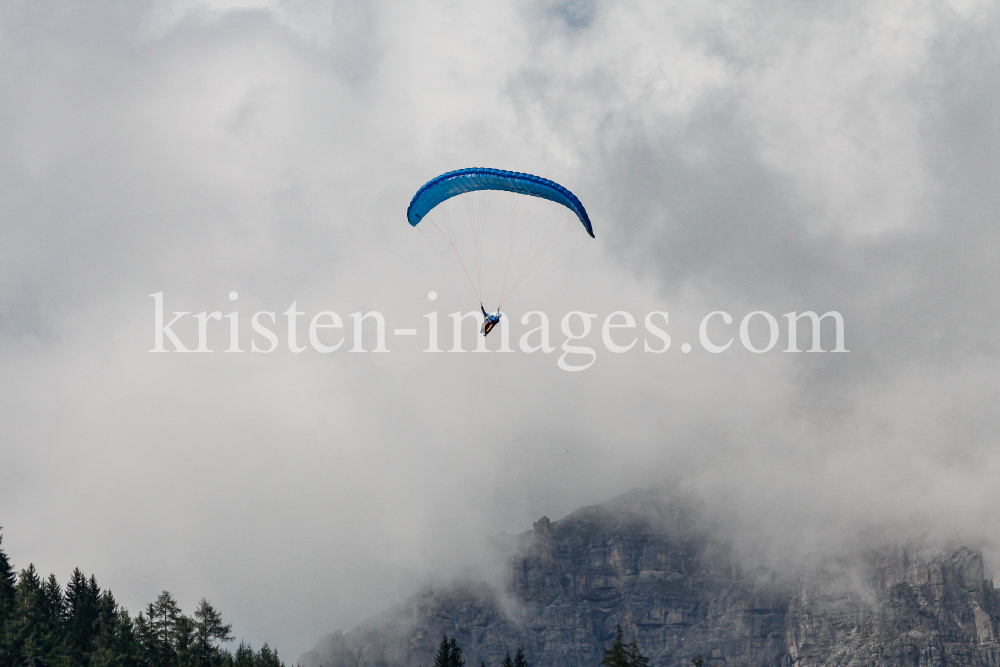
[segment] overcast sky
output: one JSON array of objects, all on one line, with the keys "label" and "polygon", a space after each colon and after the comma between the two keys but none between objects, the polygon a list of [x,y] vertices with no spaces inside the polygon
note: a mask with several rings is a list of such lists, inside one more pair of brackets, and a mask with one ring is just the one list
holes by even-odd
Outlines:
[{"label": "overcast sky", "polygon": [[[292,661],[328,630],[347,629],[436,577],[445,578],[483,563],[486,536],[525,529],[641,485],[681,490],[701,500],[750,550],[783,563],[839,549],[877,533],[974,544],[997,566],[1000,493],[999,394],[1000,11],[994,2],[619,2],[592,0],[491,2],[200,0],[89,2],[6,2],[0,5],[0,511],[5,549],[19,569],[30,562],[64,582],[75,565],[92,574],[134,613],[167,588],[189,613],[204,595],[256,646],[266,639]],[[448,313],[478,308],[465,283],[404,219],[409,199],[421,184],[443,171],[486,165],[542,175],[573,189],[588,208],[596,232],[509,302],[515,348],[521,312],[544,309],[553,319],[553,344],[563,343],[557,321],[572,309],[600,315],[588,340],[598,360],[583,373],[561,371],[554,354],[422,354],[426,339],[396,339],[392,327],[425,327],[424,313],[440,311],[443,348],[450,344]],[[303,312],[378,310],[388,318],[390,354],[290,353],[284,345],[272,354],[153,354],[153,293],[163,292],[166,311],[239,311],[245,349],[254,311],[284,312],[294,300]],[[791,354],[747,352],[738,341],[739,319],[752,312],[839,311],[845,317],[847,354]],[[670,311],[671,350],[613,355],[601,345],[599,322],[615,311]],[[709,354],[698,345],[698,322],[717,309],[736,318],[712,336],[737,338],[726,354]]]}]

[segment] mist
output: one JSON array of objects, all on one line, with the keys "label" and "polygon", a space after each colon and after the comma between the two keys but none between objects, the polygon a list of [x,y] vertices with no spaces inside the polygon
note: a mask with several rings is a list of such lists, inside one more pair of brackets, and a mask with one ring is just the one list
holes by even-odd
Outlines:
[{"label": "mist", "polygon": [[[165,588],[188,610],[204,595],[254,646],[267,641],[292,660],[326,631],[349,628],[432,581],[488,569],[491,535],[518,532],[634,488],[660,488],[692,498],[748,552],[783,567],[862,546],[874,535],[974,545],[997,563],[998,448],[997,241],[1000,75],[998,7],[987,2],[801,4],[550,1],[481,4],[176,0],[140,3],[74,2],[6,3],[0,10],[0,360],[0,525],[14,565],[66,577],[78,565],[135,614]],[[564,373],[553,354],[423,354],[425,340],[390,340],[391,354],[258,353],[153,354],[153,293],[163,292],[167,311],[239,311],[243,328],[256,311],[303,311],[384,312],[389,326],[415,326],[436,309],[446,337],[449,313],[478,308],[462,278],[405,222],[406,205],[418,186],[446,170],[487,166],[542,175],[569,187],[586,204],[596,232],[510,300],[511,328],[530,310],[551,313],[554,345],[562,343],[558,319],[574,309],[600,315],[587,341],[599,356],[586,372]],[[749,312],[841,312],[849,353],[785,353],[786,334],[768,354],[749,353],[738,341],[738,323]],[[670,311],[670,351],[614,354],[601,347],[599,323],[613,311]],[[711,335],[737,340],[724,355],[697,346],[700,319],[716,310],[731,313],[736,323]]]}]

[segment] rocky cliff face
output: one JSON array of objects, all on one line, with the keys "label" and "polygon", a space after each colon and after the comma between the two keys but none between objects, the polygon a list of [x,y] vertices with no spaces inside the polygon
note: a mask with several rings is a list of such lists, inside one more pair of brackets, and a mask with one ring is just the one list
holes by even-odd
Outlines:
[{"label": "rocky cliff face", "polygon": [[964,547],[948,555],[895,548],[869,553],[855,569],[862,578],[848,586],[842,577],[819,574],[782,584],[766,572],[744,573],[723,544],[697,528],[685,509],[660,502],[655,494],[633,492],[603,505],[585,508],[555,523],[543,517],[530,532],[509,540],[509,581],[505,592],[474,584],[425,592],[401,607],[348,632],[329,635],[299,660],[303,667],[429,667],[442,634],[458,637],[468,665],[498,665],[506,653],[521,647],[534,667],[596,667],[620,623],[628,639],[636,638],[654,667],[680,667],[700,653],[713,665],[748,667],[873,666],[877,667],[958,665],[1000,667],[1000,596],[985,576],[981,556]]}]

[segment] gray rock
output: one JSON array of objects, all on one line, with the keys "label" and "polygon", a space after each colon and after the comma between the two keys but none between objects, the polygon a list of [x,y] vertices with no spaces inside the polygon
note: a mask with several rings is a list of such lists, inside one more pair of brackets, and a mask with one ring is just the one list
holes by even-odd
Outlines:
[{"label": "gray rock", "polygon": [[510,563],[507,590],[497,591],[484,584],[466,584],[425,591],[403,605],[342,634],[329,635],[299,660],[303,667],[430,667],[442,635],[457,637],[469,666],[498,666],[506,653],[522,646],[530,665],[538,667],[597,667],[619,624],[629,640],[635,637],[654,667],[687,667],[699,653],[712,665],[739,667],[882,667],[966,665],[973,667],[1000,667],[1000,596],[985,575],[981,556],[964,546],[950,555],[914,548],[893,547],[867,553],[851,569],[862,574],[857,582],[823,571],[782,584],[774,572],[744,572],[726,544],[715,540],[682,505],[662,502],[654,492],[631,492],[605,504],[584,508],[555,523],[543,516],[527,533],[505,540]]}]

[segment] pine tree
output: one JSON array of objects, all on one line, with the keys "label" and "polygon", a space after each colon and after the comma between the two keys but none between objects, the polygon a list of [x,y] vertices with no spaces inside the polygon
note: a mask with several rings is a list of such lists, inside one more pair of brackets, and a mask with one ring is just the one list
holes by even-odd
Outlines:
[{"label": "pine tree", "polygon": [[648,657],[642,655],[639,649],[637,639],[633,639],[627,646],[627,654],[630,667],[649,667],[650,662]]},{"label": "pine tree", "polygon": [[513,667],[528,667],[526,660],[521,647],[518,647],[513,661]]},{"label": "pine tree", "polygon": [[[0,630],[4,623],[13,613],[16,595],[16,578],[13,566],[5,552],[0,548]],[[0,547],[2,546],[2,541],[3,537],[0,533]]]},{"label": "pine tree", "polygon": [[[256,653],[242,641],[234,656],[217,644],[232,640],[230,624],[224,624],[218,612],[203,598],[192,618],[184,615],[169,592],[165,591],[133,619],[125,609],[119,607],[111,593],[100,589],[94,576],[87,577],[76,568],[63,591],[54,575],[42,579],[32,564],[15,576],[9,557],[0,549],[0,667],[284,667],[276,651],[266,644]],[[446,658],[442,667],[465,667],[461,649],[455,640],[444,637],[443,648]]]},{"label": "pine tree", "polygon": [[[9,667],[14,665],[16,657],[10,645],[7,630],[8,621],[13,618],[16,602],[16,578],[13,566],[5,552],[0,548],[0,667]],[[2,546],[2,534],[0,534],[0,546]]]},{"label": "pine tree", "polygon": [[168,591],[163,591],[157,598],[155,602],[149,604],[146,609],[146,616],[142,620],[140,630],[140,639],[143,644],[144,656],[150,667],[171,667],[176,662],[177,654],[177,644],[178,624],[182,614],[176,602]]},{"label": "pine tree", "polygon": [[619,624],[616,628],[616,637],[611,648],[604,650],[604,656],[601,662],[602,667],[649,667],[649,659],[640,652],[637,639],[633,639],[630,643],[626,644],[623,639],[623,630]]},{"label": "pine tree", "polygon": [[197,660],[195,644],[195,623],[193,619],[181,613],[177,618],[174,629],[174,648],[176,664],[181,667],[193,667],[197,664]]},{"label": "pine tree", "polygon": [[456,638],[452,637],[449,642],[450,656],[450,663],[449,667],[465,667],[465,661],[462,654],[462,649],[458,644]]},{"label": "pine tree", "polygon": [[155,633],[151,624],[144,612],[140,612],[136,617],[133,625],[136,638],[138,642],[139,648],[138,652],[141,664],[152,666],[157,665],[156,656],[158,650]]},{"label": "pine tree", "polygon": [[446,634],[444,635],[434,659],[434,667],[465,667],[465,663],[461,646],[457,643],[457,639],[453,637],[449,639]]},{"label": "pine tree", "polygon": [[99,610],[89,667],[140,667],[139,655],[140,649],[132,620],[125,609],[119,609],[110,591],[105,591],[101,596],[98,604]]},{"label": "pine tree", "polygon": [[176,602],[168,591],[163,591],[152,604],[148,605],[148,614],[153,629],[158,639],[165,644],[173,644],[175,639],[176,625],[182,614]]},{"label": "pine tree", "polygon": [[6,644],[14,664],[41,665],[51,665],[63,662],[63,610],[62,591],[53,575],[42,582],[32,564],[21,572],[17,581],[14,617],[8,620]]},{"label": "pine tree", "polygon": [[211,667],[221,664],[223,658],[222,653],[215,645],[216,641],[227,642],[233,639],[230,633],[232,628],[231,624],[223,624],[221,616],[208,602],[205,598],[202,598],[195,612],[194,639],[195,663],[196,667]]},{"label": "pine tree", "polygon": [[17,577],[14,612],[8,622],[5,634],[6,649],[11,659],[10,665],[17,664],[25,660],[25,646],[32,653],[39,640],[38,633],[44,621],[41,603],[41,582],[32,563],[27,568],[21,571]]},{"label": "pine tree", "polygon": [[284,667],[280,660],[279,660],[277,651],[270,648],[266,642],[265,642],[257,656],[255,662],[255,667]]},{"label": "pine tree", "polygon": [[627,651],[623,639],[623,630],[619,624],[616,628],[616,637],[611,648],[604,650],[603,658],[600,664],[603,667],[629,667],[629,663]]},{"label": "pine tree", "polygon": [[452,667],[451,656],[451,646],[449,643],[448,638],[445,634],[442,639],[437,653],[434,659],[434,667]]},{"label": "pine tree", "polygon": [[62,590],[54,574],[50,574],[42,585],[41,593],[44,612],[53,629],[58,633],[56,628],[61,629],[66,617],[67,612]]},{"label": "pine tree", "polygon": [[80,570],[75,568],[67,585],[64,599],[66,619],[66,640],[67,652],[73,663],[86,664],[93,649],[93,643],[96,631],[99,612],[98,604],[101,592],[94,577],[88,580]]},{"label": "pine tree", "polygon": [[230,660],[227,667],[255,667],[255,654],[251,647],[241,641],[235,653]]},{"label": "pine tree", "polygon": [[502,663],[502,667],[513,667],[513,663],[510,656],[509,651],[507,651],[504,659]]}]

